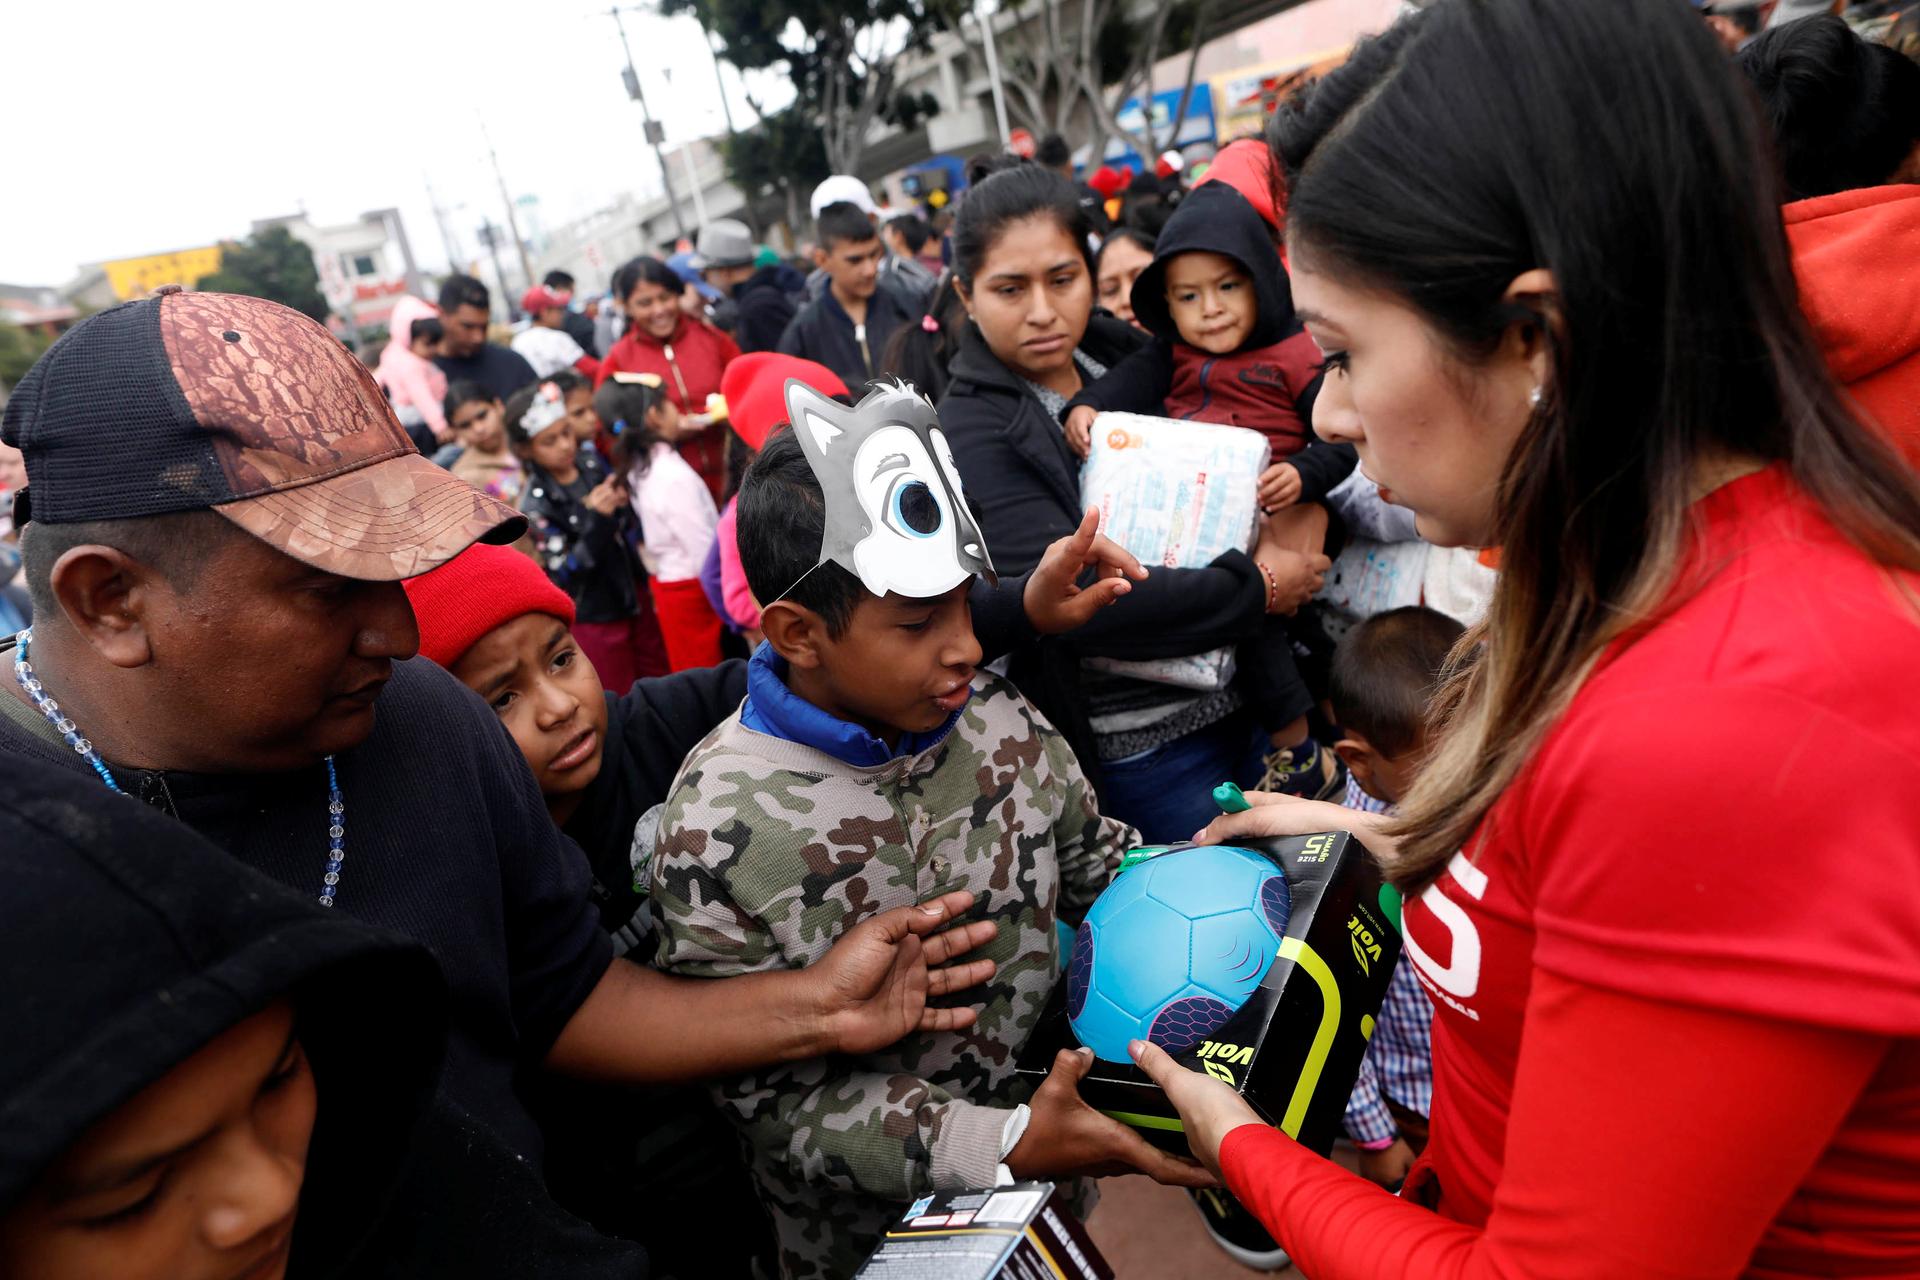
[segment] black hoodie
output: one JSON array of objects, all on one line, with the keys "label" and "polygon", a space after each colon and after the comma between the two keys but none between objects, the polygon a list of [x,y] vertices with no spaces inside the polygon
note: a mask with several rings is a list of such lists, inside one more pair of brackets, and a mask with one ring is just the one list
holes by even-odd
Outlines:
[{"label": "black hoodie", "polygon": [[[1158,238],[1154,260],[1137,278],[1130,293],[1135,316],[1155,339],[1071,400],[1068,409],[1084,404],[1099,410],[1153,414],[1257,429],[1269,439],[1275,461],[1290,460],[1301,473],[1304,501],[1318,501],[1352,471],[1357,462],[1351,446],[1320,443],[1310,432],[1311,407],[1319,386],[1317,349],[1295,314],[1287,274],[1266,221],[1240,193],[1226,183],[1205,183],[1184,199]],[[1235,351],[1216,357],[1182,341],[1164,294],[1169,260],[1183,252],[1209,251],[1234,260],[1250,275],[1258,308],[1252,329]]]},{"label": "black hoodie", "polygon": [[185,827],[138,803],[107,795],[96,781],[25,759],[11,758],[0,804],[0,839],[8,888],[0,897],[0,952],[7,977],[0,1013],[9,1047],[0,1058],[0,1212],[14,1203],[55,1159],[96,1124],[220,1034],[289,995],[321,1098],[296,1225],[291,1275],[336,1274],[369,1233],[395,1189],[436,1082],[445,1040],[445,986],[429,954],[416,944],[305,900],[238,864]]}]

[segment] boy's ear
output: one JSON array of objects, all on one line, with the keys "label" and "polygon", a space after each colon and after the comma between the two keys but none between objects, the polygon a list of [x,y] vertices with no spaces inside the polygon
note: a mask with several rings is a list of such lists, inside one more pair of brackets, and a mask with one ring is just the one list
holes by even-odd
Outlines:
[{"label": "boy's ear", "polygon": [[816,267],[824,270],[831,260],[831,253],[826,245],[818,245],[812,250],[811,257]]},{"label": "boy's ear", "polygon": [[1346,736],[1333,743],[1333,751],[1346,766],[1359,785],[1370,795],[1374,795],[1373,786],[1377,757],[1375,750],[1365,739],[1354,736]]},{"label": "boy's ear", "polygon": [[828,639],[827,629],[821,617],[814,611],[786,600],[781,600],[762,608],[761,627],[764,636],[773,649],[792,666],[803,669],[812,669],[821,665],[824,646]]}]

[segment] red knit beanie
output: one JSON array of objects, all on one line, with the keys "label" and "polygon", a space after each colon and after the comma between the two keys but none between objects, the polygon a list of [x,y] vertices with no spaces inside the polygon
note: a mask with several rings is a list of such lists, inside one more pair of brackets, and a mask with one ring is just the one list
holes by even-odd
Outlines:
[{"label": "red knit beanie", "polygon": [[532,558],[510,547],[476,544],[438,568],[402,582],[418,621],[421,654],[450,669],[487,633],[530,612],[551,615],[571,627],[575,618],[575,606],[567,595],[552,583]]},{"label": "red knit beanie", "polygon": [[731,429],[757,453],[774,430],[788,422],[783,389],[788,379],[796,379],[822,394],[844,399],[850,398],[845,384],[832,370],[816,362],[772,352],[759,352],[742,355],[729,362],[722,375],[721,394],[727,405]]}]

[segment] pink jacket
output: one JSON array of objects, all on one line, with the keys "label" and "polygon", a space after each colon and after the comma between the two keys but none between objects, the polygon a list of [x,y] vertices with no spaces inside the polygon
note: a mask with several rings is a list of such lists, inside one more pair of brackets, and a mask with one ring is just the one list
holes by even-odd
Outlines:
[{"label": "pink jacket", "polygon": [[439,315],[434,305],[410,296],[402,296],[396,303],[389,320],[390,336],[374,372],[375,379],[387,393],[396,412],[408,406],[417,409],[423,421],[440,437],[448,431],[442,403],[447,389],[447,378],[431,361],[414,355],[410,349],[411,326],[415,320]]},{"label": "pink jacket", "polygon": [[760,611],[749,588],[740,559],[737,537],[737,502],[729,501],[719,518],[716,534],[720,552],[723,597],[729,619],[735,626],[744,629],[759,629]]}]

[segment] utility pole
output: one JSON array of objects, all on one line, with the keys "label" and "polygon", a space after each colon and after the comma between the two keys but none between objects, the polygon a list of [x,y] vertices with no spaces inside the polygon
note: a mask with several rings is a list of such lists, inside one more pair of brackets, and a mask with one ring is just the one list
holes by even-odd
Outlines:
[{"label": "utility pole", "polygon": [[702,36],[710,54],[720,95],[720,99],[727,132],[730,138],[735,136],[736,131],[729,104],[719,55],[713,45],[711,33],[702,27]]},{"label": "utility pole", "polygon": [[[527,287],[531,287],[534,281],[529,257],[518,227],[512,198],[503,177],[490,135],[482,118],[480,123],[483,136],[505,209],[508,229],[513,239]],[[502,276],[502,290],[506,287]],[[512,310],[509,306],[509,318]]]},{"label": "utility pole", "polygon": [[642,110],[644,134],[656,157],[666,197],[670,205],[678,235],[685,239],[687,230],[673,186],[669,165],[663,150],[664,130],[651,116],[633,59],[620,8],[615,6],[606,11],[616,22],[627,63],[624,79],[629,96],[638,102]]},{"label": "utility pole", "polygon": [[981,30],[992,98],[999,135],[1003,146],[1010,144],[1011,134],[997,55],[997,48],[992,16],[982,12],[980,0],[974,0],[972,13]]},{"label": "utility pole", "polygon": [[489,251],[496,277],[500,305],[503,312],[502,323],[511,323],[513,306],[507,297],[508,286],[499,252],[500,229],[484,218],[477,234]]},{"label": "utility pole", "polygon": [[423,175],[423,180],[447,258],[449,272],[458,273],[462,268],[462,260],[456,248],[445,217],[445,212],[439,202],[429,179]]}]

